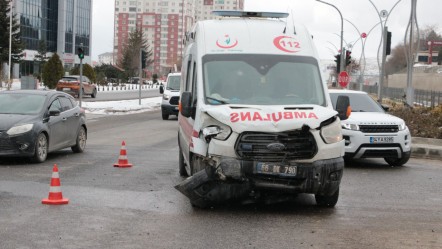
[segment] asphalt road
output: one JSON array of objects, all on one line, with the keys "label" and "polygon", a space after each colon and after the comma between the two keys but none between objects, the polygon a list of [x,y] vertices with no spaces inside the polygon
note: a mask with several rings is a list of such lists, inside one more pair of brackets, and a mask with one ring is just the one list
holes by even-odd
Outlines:
[{"label": "asphalt road", "polygon": [[[26,160],[0,159],[0,248],[179,248],[442,248],[442,166],[440,161],[413,159],[404,167],[389,167],[381,160],[368,160],[347,165],[341,186],[341,196],[336,208],[330,209],[317,207],[312,195],[301,195],[292,202],[270,205],[228,205],[207,210],[193,209],[187,199],[172,187],[183,180],[178,174],[177,120],[162,121],[160,111],[119,116],[89,116],[87,150],[82,154],[74,154],[68,149],[49,155],[47,162],[40,164],[27,164]],[[49,185],[54,162],[59,166],[63,196],[70,199],[69,205],[51,206],[41,204],[41,200],[48,197]],[[128,159],[134,166],[130,168],[115,168],[112,164],[117,163],[122,141],[126,142]]]}]

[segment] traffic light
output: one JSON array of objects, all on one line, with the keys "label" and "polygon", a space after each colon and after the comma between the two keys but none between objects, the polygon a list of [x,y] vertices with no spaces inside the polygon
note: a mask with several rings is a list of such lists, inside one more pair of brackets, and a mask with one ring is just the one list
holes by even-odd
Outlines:
[{"label": "traffic light", "polygon": [[351,65],[351,51],[346,50],[348,51],[346,51],[346,55],[345,62],[346,60],[346,65],[347,67],[350,63]]},{"label": "traffic light", "polygon": [[147,52],[143,50],[141,50],[141,65],[142,69],[145,69],[146,68]]},{"label": "traffic light", "polygon": [[334,60],[336,63],[337,65],[336,67],[336,71],[339,75],[340,71],[340,66],[341,62],[340,64],[341,59],[341,55],[340,54],[336,54],[338,55],[335,55],[335,60]]},{"label": "traffic light", "polygon": [[80,59],[84,59],[84,51],[82,47],[78,47],[77,52],[78,56]]},{"label": "traffic light", "polygon": [[391,53],[391,40],[392,34],[391,32],[387,32],[387,36],[386,43],[387,43],[386,48],[386,55],[390,55]]}]

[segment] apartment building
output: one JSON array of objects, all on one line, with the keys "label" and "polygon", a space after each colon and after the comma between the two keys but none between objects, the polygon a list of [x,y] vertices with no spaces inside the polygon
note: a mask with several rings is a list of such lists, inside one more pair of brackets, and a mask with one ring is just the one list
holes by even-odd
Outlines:
[{"label": "apartment building", "polygon": [[175,64],[180,64],[182,53],[184,46],[182,41],[185,34],[197,20],[204,20],[214,18],[210,12],[219,9],[230,10],[243,9],[243,4],[244,0],[139,0],[135,1],[123,0],[116,0],[115,5],[114,42],[114,61],[117,62],[121,59],[123,49],[129,38],[129,34],[137,28],[141,28],[153,55],[153,63],[148,70],[153,73],[163,75],[173,69]]}]

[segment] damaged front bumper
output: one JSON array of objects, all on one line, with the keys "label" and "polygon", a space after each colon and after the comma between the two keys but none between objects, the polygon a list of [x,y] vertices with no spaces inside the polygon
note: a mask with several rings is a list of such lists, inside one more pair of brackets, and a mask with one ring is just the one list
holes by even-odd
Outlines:
[{"label": "damaged front bumper", "polygon": [[343,173],[344,163],[343,158],[338,158],[322,160],[311,163],[290,163],[284,164],[273,162],[268,162],[264,163],[253,161],[240,160],[226,157],[216,158],[216,163],[210,163],[217,166],[207,166],[205,170],[200,171],[174,187],[189,198],[192,204],[202,207],[209,204],[217,204],[232,200],[240,200],[257,198],[262,193],[293,195],[299,193],[308,193],[326,196],[331,196],[338,190]]}]

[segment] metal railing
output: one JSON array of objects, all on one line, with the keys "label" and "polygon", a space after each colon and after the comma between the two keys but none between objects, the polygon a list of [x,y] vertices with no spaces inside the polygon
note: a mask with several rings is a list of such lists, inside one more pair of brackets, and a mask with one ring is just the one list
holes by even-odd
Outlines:
[{"label": "metal railing", "polygon": [[[414,91],[414,100],[415,98],[414,104],[420,106],[433,108],[437,106],[442,105],[442,92],[438,91],[432,91],[416,89]],[[406,88],[398,88],[384,87],[382,90],[384,96],[394,100],[401,101],[405,101],[406,97]],[[363,85],[363,91],[372,94],[378,94],[378,86],[369,86]]]}]

